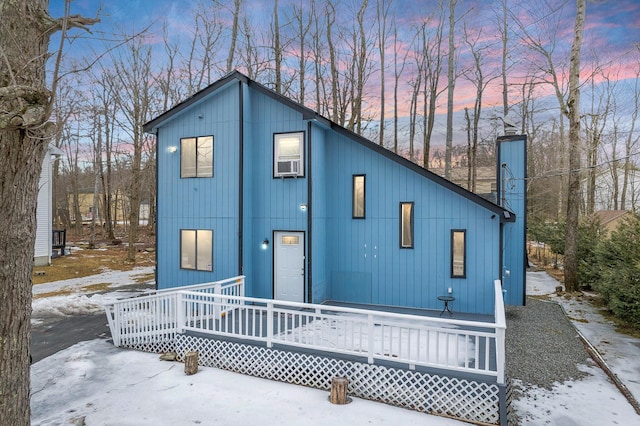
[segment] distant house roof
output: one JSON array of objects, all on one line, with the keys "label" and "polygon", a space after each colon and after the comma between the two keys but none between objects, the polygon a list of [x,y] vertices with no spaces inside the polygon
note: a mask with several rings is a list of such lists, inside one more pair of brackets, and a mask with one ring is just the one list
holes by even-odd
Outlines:
[{"label": "distant house roof", "polygon": [[321,115],[315,111],[272,90],[253,80],[236,70],[229,73],[223,77],[157,117],[144,124],[143,128],[144,132],[152,133],[169,120],[191,106],[203,101],[207,96],[234,81],[238,81],[300,112],[305,120],[312,120],[336,132],[341,134],[362,145],[398,163],[464,197],[498,215],[501,222],[515,222],[515,214],[488,200],[467,190],[460,186],[450,181],[363,137],[343,127]]},{"label": "distant house roof", "polygon": [[594,213],[594,214],[599,220],[601,224],[606,225],[611,222],[616,220],[630,213],[629,211],[625,210],[601,210]]}]

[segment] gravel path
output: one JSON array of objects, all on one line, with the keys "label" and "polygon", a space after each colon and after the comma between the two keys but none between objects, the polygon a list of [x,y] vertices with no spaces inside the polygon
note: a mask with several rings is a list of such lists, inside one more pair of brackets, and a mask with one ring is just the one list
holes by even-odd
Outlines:
[{"label": "gravel path", "polygon": [[[508,379],[521,381],[525,385],[532,385],[551,390],[554,383],[580,379],[587,374],[576,367],[580,364],[590,365],[592,362],[575,329],[557,303],[528,297],[526,306],[507,306],[506,311],[507,330],[506,335],[506,370]],[[508,411],[508,425],[521,425],[521,420],[513,410]],[[522,389],[516,384],[512,384],[512,398],[519,399],[522,395]]]},{"label": "gravel path", "polygon": [[507,325],[506,340],[507,377],[511,379],[518,379],[527,384],[532,384],[542,388],[551,389],[554,382],[562,382],[573,379],[579,379],[587,374],[577,369],[578,364],[590,364],[590,358],[578,336],[576,330],[566,317],[558,304],[528,297],[526,306],[522,307],[512,306],[507,307],[506,314]]}]

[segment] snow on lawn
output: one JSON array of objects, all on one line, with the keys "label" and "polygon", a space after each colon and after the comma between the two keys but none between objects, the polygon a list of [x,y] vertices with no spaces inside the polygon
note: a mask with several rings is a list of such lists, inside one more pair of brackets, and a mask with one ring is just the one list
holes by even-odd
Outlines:
[{"label": "snow on lawn", "polygon": [[338,406],[328,402],[328,392],[239,374],[213,368],[201,367],[196,375],[185,376],[183,364],[158,360],[158,355],[116,348],[105,340],[94,340],[81,343],[34,364],[31,369],[32,383],[32,425],[73,424],[104,425],[189,424],[260,425],[393,425],[428,424],[433,426],[462,425],[460,422],[353,397],[350,404]]},{"label": "snow on lawn", "polygon": [[[32,425],[77,424],[98,425],[190,424],[246,425],[251,424],[357,425],[398,424],[461,425],[465,423],[355,398],[351,404],[338,407],[327,402],[329,392],[246,376],[213,368],[201,367],[198,375],[185,376],[182,364],[158,361],[158,355],[117,348],[103,339],[80,343],[34,364],[31,369],[32,385]],[[580,380],[556,384],[551,391],[522,384],[524,395],[512,404],[524,425],[640,425],[640,418],[622,395],[599,368],[583,366],[590,376]],[[637,384],[640,379],[640,341],[620,334],[586,301],[567,300],[562,297],[549,296],[562,304],[578,328],[598,349],[612,369],[639,399],[640,395]],[[33,300],[41,312],[46,309],[68,312],[91,309],[106,300],[123,296],[116,288],[121,284],[130,283],[131,274],[152,273],[152,268],[119,274],[122,282],[113,282],[114,293],[85,295],[81,289],[89,282],[104,283],[117,277],[118,273],[105,280],[105,275],[84,278],[74,284],[70,280],[65,284],[75,289],[72,295]],[[528,294],[553,294],[558,283],[544,272],[527,272]]]},{"label": "snow on lawn", "polygon": [[617,332],[613,323],[602,316],[594,306],[585,298],[559,296],[555,294],[555,287],[560,284],[545,272],[527,272],[527,294],[532,295],[548,295],[549,299],[553,300],[561,305],[574,325],[580,332],[598,351],[610,368],[632,393],[636,399],[640,401],[640,339],[625,335]]},{"label": "snow on lawn", "polygon": [[[31,323],[37,323],[37,317],[49,315],[66,315],[96,314],[104,311],[104,304],[115,301],[116,299],[125,298],[141,294],[140,291],[132,291],[122,288],[136,283],[140,278],[153,273],[154,267],[139,267],[129,271],[107,271],[97,275],[58,281],[33,286],[33,293],[34,297],[32,305],[34,319]],[[98,285],[104,285],[104,290],[99,293],[92,293],[87,289]],[[48,294],[56,295],[47,297]]]}]

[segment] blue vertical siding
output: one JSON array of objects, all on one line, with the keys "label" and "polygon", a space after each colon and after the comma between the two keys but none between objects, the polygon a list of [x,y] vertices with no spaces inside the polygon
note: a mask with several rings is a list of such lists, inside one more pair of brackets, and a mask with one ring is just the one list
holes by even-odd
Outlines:
[{"label": "blue vertical siding", "polygon": [[526,136],[515,136],[498,139],[499,166],[506,164],[503,176],[499,181],[499,190],[503,190],[506,201],[504,208],[516,213],[516,222],[504,224],[503,232],[504,247],[503,262],[503,288],[506,289],[505,302],[511,305],[521,305],[525,304],[526,284],[526,184]]},{"label": "blue vertical siding", "polygon": [[[299,110],[241,80],[231,79],[229,84],[220,87],[197,103],[190,104],[162,123],[158,131],[158,287],[163,288],[221,279],[236,275],[239,269],[247,276],[247,296],[273,298],[273,237],[275,231],[304,231],[312,282],[305,284],[305,301],[318,303],[328,300],[435,309],[443,308],[437,297],[452,287],[455,298],[454,310],[486,314],[493,312],[493,280],[500,277],[500,221],[495,213],[394,160],[333,129],[322,121],[309,123]],[[168,153],[167,146],[179,146],[180,137],[214,135],[214,178],[180,179],[180,152]],[[186,271],[179,268],[179,230],[186,229],[214,229],[214,268],[212,272]],[[305,136],[305,176],[296,178],[273,178],[273,134],[286,132],[303,132]],[[466,279],[451,278],[451,229],[466,229]],[[400,202],[414,202],[414,249],[400,249]],[[366,174],[366,219],[352,219],[352,178],[354,174]],[[266,250],[260,248],[265,237],[271,242]],[[310,206],[310,212],[299,209],[302,203]],[[312,176],[309,172],[309,157],[313,161]],[[242,226],[238,223],[242,205]],[[242,247],[242,260],[238,255]]]},{"label": "blue vertical siding", "polygon": [[312,198],[311,202],[312,228],[311,238],[309,242],[312,246],[311,256],[312,284],[312,303],[321,303],[329,299],[329,271],[327,265],[328,258],[327,241],[327,216],[328,198],[326,156],[326,131],[315,124],[311,126],[312,130],[310,147],[313,164],[312,176]]},{"label": "blue vertical siding", "polygon": [[[466,198],[451,191],[394,161],[340,135],[333,133],[326,137],[326,161],[324,165],[326,175],[327,221],[326,227],[328,260],[327,269],[330,276],[330,299],[352,302],[437,309],[441,307],[437,299],[451,287],[456,298],[455,308],[461,311],[487,313],[493,312],[493,280],[498,278],[499,262],[499,220],[496,215]],[[451,250],[450,229],[467,229],[467,279],[451,278]],[[399,203],[404,201],[414,202],[414,249],[400,249],[399,234]],[[366,220],[351,219],[351,179],[353,174],[366,174]],[[318,172],[319,165],[314,163],[314,173]]]},{"label": "blue vertical siding", "polygon": [[[249,87],[245,87],[245,155],[244,168],[246,200],[249,207],[244,210],[245,230],[245,251],[252,252],[251,258],[245,255],[245,260],[248,265],[247,270],[252,270],[251,279],[252,296],[269,298],[273,297],[273,232],[278,230],[289,231],[307,231],[307,214],[299,208],[300,204],[308,204],[307,189],[308,172],[305,177],[293,178],[273,178],[273,134],[278,133],[303,131],[307,140],[307,123],[302,118],[301,113]],[[260,246],[265,237],[271,241],[267,250],[262,250]]]},{"label": "blue vertical siding", "polygon": [[[216,92],[215,102],[211,99],[191,107],[158,129],[158,234],[157,238],[158,252],[158,288],[166,288],[216,280],[236,275],[238,270],[238,180],[237,165],[239,161],[238,152],[238,104],[237,91],[233,85]],[[214,178],[180,178],[180,137],[214,135]],[[214,230],[213,271],[180,270],[180,229],[210,229]],[[170,145],[178,147],[177,152],[171,153],[167,150]]]}]

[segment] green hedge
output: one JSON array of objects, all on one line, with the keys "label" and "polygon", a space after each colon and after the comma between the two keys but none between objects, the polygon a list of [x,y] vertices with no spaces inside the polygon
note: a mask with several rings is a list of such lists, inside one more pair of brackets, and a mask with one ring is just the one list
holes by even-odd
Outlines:
[{"label": "green hedge", "polygon": [[602,239],[596,247],[596,265],[591,267],[597,277],[594,283],[594,288],[599,292],[608,308],[618,317],[629,323],[635,328],[640,329],[640,216],[636,214],[621,222],[620,226],[613,232],[608,239]]}]

